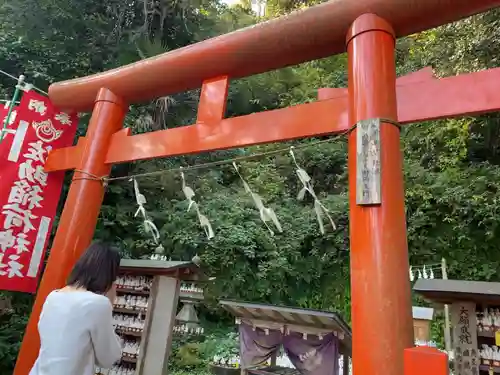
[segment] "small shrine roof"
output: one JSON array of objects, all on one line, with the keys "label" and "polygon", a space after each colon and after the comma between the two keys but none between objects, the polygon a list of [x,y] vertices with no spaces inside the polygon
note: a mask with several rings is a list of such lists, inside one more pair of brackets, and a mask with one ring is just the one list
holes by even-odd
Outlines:
[{"label": "small shrine roof", "polygon": [[424,297],[426,300],[440,304],[450,304],[459,301],[468,301],[480,303],[500,304],[500,283],[496,282],[467,281],[459,280],[427,279],[418,279],[414,285],[413,290]]},{"label": "small shrine roof", "polygon": [[343,348],[342,352],[350,354],[352,345],[352,334],[351,329],[339,314],[332,312],[317,310],[253,303],[242,302],[226,300],[218,301],[222,307],[242,321],[248,322],[259,328],[279,329],[281,327],[286,326],[295,331],[310,334],[325,334],[331,332],[337,333]]},{"label": "small shrine roof", "polygon": [[145,259],[122,259],[120,265],[121,271],[124,272],[136,273],[140,272],[145,274],[156,275],[163,275],[172,277],[176,277],[183,280],[207,280],[207,276],[203,272],[200,267],[191,261],[169,261]]},{"label": "small shrine roof", "polygon": [[413,305],[412,310],[413,319],[420,320],[427,320],[431,321],[433,319],[434,315],[434,309],[432,308],[424,307],[414,306]]}]

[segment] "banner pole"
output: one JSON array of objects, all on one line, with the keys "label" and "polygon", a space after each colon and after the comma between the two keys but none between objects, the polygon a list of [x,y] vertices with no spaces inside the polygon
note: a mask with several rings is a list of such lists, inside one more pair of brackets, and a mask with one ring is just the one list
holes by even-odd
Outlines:
[{"label": "banner pole", "polygon": [[16,86],[15,85],[15,90],[13,96],[12,101],[10,101],[7,116],[6,116],[4,121],[3,128],[0,132],[0,143],[3,141],[7,126],[8,126],[12,112],[16,102],[18,101],[18,98],[23,84],[25,79],[25,75],[20,75],[18,79],[18,82]]}]

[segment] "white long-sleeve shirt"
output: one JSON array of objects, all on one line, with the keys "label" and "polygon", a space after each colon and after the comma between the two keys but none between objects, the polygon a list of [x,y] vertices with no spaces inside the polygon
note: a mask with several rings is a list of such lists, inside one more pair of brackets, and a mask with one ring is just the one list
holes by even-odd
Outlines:
[{"label": "white long-sleeve shirt", "polygon": [[76,291],[66,292],[54,291],[47,297],[42,310],[38,326],[41,342],[40,353],[29,375],[94,375],[96,366],[104,368],[111,368],[121,357],[121,344],[113,329],[112,306],[107,297],[86,291]]}]

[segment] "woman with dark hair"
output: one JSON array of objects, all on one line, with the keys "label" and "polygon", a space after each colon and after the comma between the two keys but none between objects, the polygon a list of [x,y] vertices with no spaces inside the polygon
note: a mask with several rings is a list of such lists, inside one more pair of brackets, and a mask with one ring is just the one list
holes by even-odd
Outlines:
[{"label": "woman with dark hair", "polygon": [[121,357],[121,344],[113,329],[112,304],[116,296],[115,282],[119,271],[120,257],[118,251],[107,245],[100,243],[94,243],[88,248],[75,265],[68,279],[67,286],[49,294],[44,304],[38,325],[41,342],[39,355],[29,375],[94,375],[96,366],[110,369]]}]

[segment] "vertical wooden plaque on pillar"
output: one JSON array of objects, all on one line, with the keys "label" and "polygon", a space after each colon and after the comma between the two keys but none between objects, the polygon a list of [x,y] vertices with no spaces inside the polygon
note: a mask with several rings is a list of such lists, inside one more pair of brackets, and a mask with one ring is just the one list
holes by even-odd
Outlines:
[{"label": "vertical wooden plaque on pillar", "polygon": [[359,205],[374,205],[381,204],[381,158],[380,135],[380,119],[368,119],[359,121],[356,127],[357,131],[356,135],[357,147],[356,174],[356,203]]}]

